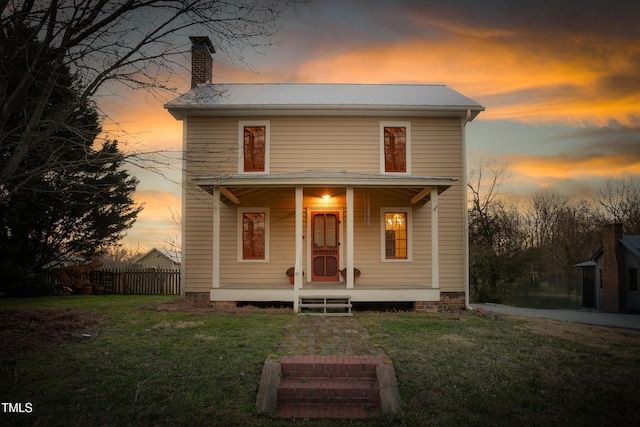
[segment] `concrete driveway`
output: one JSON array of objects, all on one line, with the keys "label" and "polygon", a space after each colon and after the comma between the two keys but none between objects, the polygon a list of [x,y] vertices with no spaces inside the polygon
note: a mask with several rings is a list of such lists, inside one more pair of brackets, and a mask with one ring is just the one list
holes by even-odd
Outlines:
[{"label": "concrete driveway", "polygon": [[581,310],[539,309],[513,307],[499,304],[470,304],[474,309],[481,308],[487,311],[519,316],[536,317],[547,318],[557,320],[625,329],[635,330],[640,331],[640,315],[632,314],[605,313],[587,309]]}]

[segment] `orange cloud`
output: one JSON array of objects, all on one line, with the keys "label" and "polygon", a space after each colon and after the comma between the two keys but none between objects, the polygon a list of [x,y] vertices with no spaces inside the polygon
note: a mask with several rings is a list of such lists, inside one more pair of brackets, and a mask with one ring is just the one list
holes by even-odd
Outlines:
[{"label": "orange cloud", "polygon": [[[127,235],[124,239],[124,243],[128,245],[139,246],[146,248],[158,247],[164,245],[169,239],[173,241],[180,239],[180,226],[176,223],[176,219],[179,221],[179,216],[181,212],[181,195],[161,190],[138,190],[134,195],[134,202],[138,205],[143,204],[144,208],[140,213],[134,227],[128,231]],[[178,214],[178,218],[173,218],[171,213]]]},{"label": "orange cloud", "polygon": [[617,174],[640,175],[640,160],[621,154],[605,156],[573,156],[565,155],[549,156],[515,155],[505,156],[517,180],[534,180],[544,187],[546,182],[553,183],[561,179],[587,179],[595,177],[605,177]]},{"label": "orange cloud", "polygon": [[[478,34],[455,35],[439,40],[414,39],[375,45],[320,57],[300,64],[291,73],[297,81],[320,82],[401,83],[443,83],[475,99],[488,107],[482,119],[509,119],[530,122],[565,122],[603,125],[614,119],[626,125],[637,119],[640,108],[640,79],[635,78],[640,52],[640,43],[618,42],[612,46],[607,40],[592,40],[556,39],[546,35],[521,34],[510,39],[501,34],[482,31]],[[624,81],[623,87],[615,87],[613,81]]]},{"label": "orange cloud", "polygon": [[176,120],[167,113],[163,106],[167,99],[152,96],[142,91],[135,91],[125,95],[101,99],[100,107],[104,115],[103,130],[109,137],[123,142],[123,149],[128,152],[152,152],[164,150],[175,150],[182,146],[182,122]]},{"label": "orange cloud", "polygon": [[179,215],[181,211],[181,195],[168,192],[161,190],[138,190],[134,195],[134,203],[138,204],[143,204],[144,208],[138,216],[138,220],[142,220],[153,219],[167,224],[165,226],[176,227],[171,212],[177,213]]}]

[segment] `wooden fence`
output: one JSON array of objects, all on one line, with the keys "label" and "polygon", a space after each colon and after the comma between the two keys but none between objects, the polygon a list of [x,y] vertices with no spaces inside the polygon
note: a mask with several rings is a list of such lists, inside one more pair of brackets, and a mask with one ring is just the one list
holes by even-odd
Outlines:
[{"label": "wooden fence", "polygon": [[162,270],[140,269],[136,270],[124,269],[89,269],[84,266],[74,266],[53,270],[48,278],[50,283],[61,290],[66,289],[70,292],[77,293],[126,294],[167,295],[180,295],[180,285],[181,279],[179,270]]},{"label": "wooden fence", "polygon": [[92,285],[103,286],[103,294],[136,294],[159,295],[180,295],[180,270],[154,270],[156,271],[142,270],[108,269],[100,269],[89,272],[89,279]]}]

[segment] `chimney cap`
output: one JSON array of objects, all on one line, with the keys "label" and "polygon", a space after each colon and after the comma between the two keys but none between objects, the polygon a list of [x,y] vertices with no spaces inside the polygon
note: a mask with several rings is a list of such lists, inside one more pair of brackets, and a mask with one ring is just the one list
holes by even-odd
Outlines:
[{"label": "chimney cap", "polygon": [[192,43],[192,47],[202,48],[206,48],[211,54],[215,53],[215,50],[213,45],[209,37],[207,36],[191,36],[189,37]]}]

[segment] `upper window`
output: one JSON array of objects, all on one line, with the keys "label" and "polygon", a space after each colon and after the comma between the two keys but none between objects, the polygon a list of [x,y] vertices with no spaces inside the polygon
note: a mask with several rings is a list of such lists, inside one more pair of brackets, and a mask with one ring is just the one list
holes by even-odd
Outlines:
[{"label": "upper window", "polygon": [[410,173],[410,123],[406,122],[400,122],[396,123],[390,122],[383,122],[380,124],[381,144],[381,172],[386,173]]},{"label": "upper window", "polygon": [[411,212],[410,208],[384,208],[381,210],[382,228],[382,246],[383,260],[411,260],[410,241]]},{"label": "upper window", "polygon": [[240,122],[239,127],[240,141],[239,146],[240,150],[239,163],[239,173],[256,173],[268,172],[269,148],[269,121],[264,122]]},{"label": "upper window", "polygon": [[247,261],[268,261],[268,209],[262,208],[248,208],[239,210],[239,224],[241,232],[239,238],[240,249],[239,252],[239,259]]}]

